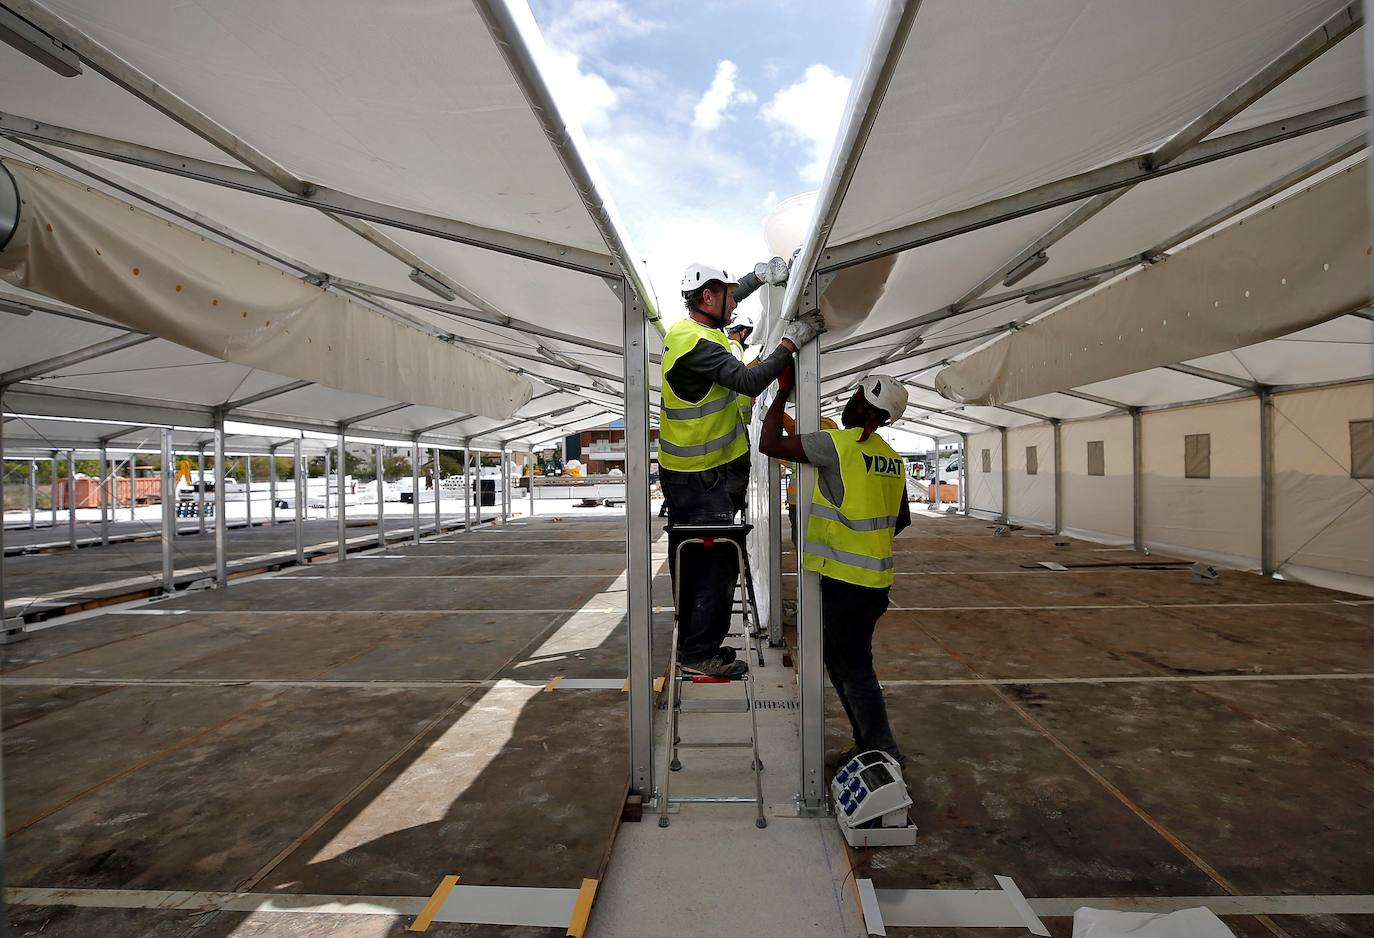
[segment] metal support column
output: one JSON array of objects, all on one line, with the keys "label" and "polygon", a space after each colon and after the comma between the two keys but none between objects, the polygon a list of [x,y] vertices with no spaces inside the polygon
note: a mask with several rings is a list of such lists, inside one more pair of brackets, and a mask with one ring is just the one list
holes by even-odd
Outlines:
[{"label": "metal support column", "polygon": [[1263,575],[1272,576],[1276,573],[1274,515],[1273,471],[1274,467],[1274,408],[1272,392],[1267,388],[1259,388],[1259,401],[1260,432],[1259,436],[1261,533],[1261,566]]},{"label": "metal support column", "polygon": [[377,444],[374,448],[374,460],[375,484],[377,503],[376,515],[377,533],[377,545],[379,549],[386,546],[384,502],[384,491],[385,487],[383,446]]},{"label": "metal support column", "polygon": [[1010,524],[1010,484],[1008,442],[1008,433],[1006,427],[1000,429],[1000,436],[1001,490],[1001,519],[1004,524]]},{"label": "metal support column", "polygon": [[933,504],[935,513],[939,513],[942,509],[941,460],[940,442],[940,438],[934,438],[935,449],[934,460],[935,469],[933,478],[934,496]]},{"label": "metal support column", "polygon": [[1140,409],[1134,407],[1129,410],[1132,426],[1132,494],[1133,516],[1132,525],[1134,550],[1140,551],[1144,550],[1143,509],[1143,464],[1142,441],[1142,418]]},{"label": "metal support column", "polygon": [[58,519],[59,467],[57,451],[53,450],[51,457],[51,476],[50,480],[51,500],[51,518],[50,527],[55,535],[57,529]]},{"label": "metal support column", "polygon": [[328,448],[326,446],[324,454],[324,499],[325,519],[328,519],[331,507],[330,480],[332,472],[331,465],[331,461]]},{"label": "metal support column", "polygon": [[500,459],[501,463],[499,481],[501,489],[500,496],[501,503],[500,512],[500,520],[503,524],[511,518],[510,504],[509,454],[504,445],[500,450]]},{"label": "metal support column", "polygon": [[770,647],[782,647],[784,643],[782,612],[782,536],[783,496],[780,461],[769,458],[767,462],[767,497],[765,505],[766,543],[766,570],[768,586],[768,633]]},{"label": "metal support column", "polygon": [[162,518],[161,533],[162,585],[163,592],[170,595],[175,591],[174,572],[174,541],[177,526],[176,517],[177,504],[175,471],[173,465],[172,428],[163,428],[161,432],[161,512]]},{"label": "metal support column", "polygon": [[535,516],[535,486],[536,468],[535,455],[532,448],[527,455],[527,463],[529,471],[528,480],[528,514],[531,519]]},{"label": "metal support column", "polygon": [[137,502],[135,482],[138,451],[131,451],[126,460],[126,468],[129,480],[128,495],[128,504],[130,520],[134,522],[137,518],[136,509]]},{"label": "metal support column", "polygon": [[345,453],[345,435],[341,430],[337,437],[337,445],[338,455],[337,459],[338,499],[337,522],[337,551],[336,562],[341,563],[345,562],[347,533],[346,527],[345,469],[347,464]]},{"label": "metal support column", "polygon": [[626,528],[626,574],[630,789],[648,800],[654,792],[654,757],[653,720],[654,713],[651,590],[652,571],[649,472],[649,416],[647,326],[642,305],[629,284],[622,280],[613,285],[622,296],[624,341]]},{"label": "metal support column", "polygon": [[75,550],[77,546],[77,532],[76,515],[77,497],[75,452],[69,449],[67,453],[67,483],[66,488],[67,496],[68,532],[69,547]]},{"label": "metal support column", "polygon": [[252,458],[251,454],[244,455],[245,471],[245,494],[246,516],[246,528],[251,529],[253,523],[252,518],[252,499],[253,495],[252,486],[253,481],[252,468]]},{"label": "metal support column", "polygon": [[1062,444],[1062,424],[1060,420],[1056,419],[1051,421],[1054,448],[1053,465],[1054,515],[1054,533],[1060,535],[1063,531],[1063,505]]},{"label": "metal support column", "polygon": [[[824,695],[823,636],[819,574],[804,569],[805,536],[798,538],[799,653],[797,663],[800,704],[801,770],[799,807],[805,813],[819,816],[828,812],[827,781],[824,764]],[[798,351],[795,396],[797,411],[796,427],[799,435],[819,430],[820,406],[819,343],[814,341]],[[816,469],[802,462],[797,488],[797,523],[800,531],[806,532],[812,507]],[[802,300],[813,305],[818,302],[818,284],[813,280],[809,297]]]},{"label": "metal support column", "polygon": [[475,525],[480,527],[482,520],[482,502],[481,457],[481,449],[475,451],[476,463],[472,470],[475,483],[475,492],[472,486],[467,485],[468,479],[468,472],[465,463],[465,472],[464,479],[469,501],[474,502],[475,512]]},{"label": "metal support column", "polygon": [[413,442],[411,455],[412,477],[412,543],[418,545],[420,541],[420,472],[419,467],[421,450],[418,442]]},{"label": "metal support column", "polygon": [[960,433],[960,471],[959,492],[961,513],[967,517],[970,513],[971,500],[968,491],[969,470],[968,465],[968,437],[967,433]]},{"label": "metal support column", "polygon": [[277,520],[277,481],[276,444],[269,448],[269,519],[270,525],[274,530]]},{"label": "metal support column", "polygon": [[198,453],[198,473],[196,483],[196,502],[198,518],[198,533],[202,536],[205,532],[205,487],[204,483],[205,469],[205,446],[201,443]]},{"label": "metal support column", "polygon": [[441,530],[441,498],[442,494],[441,483],[441,450],[438,446],[433,451],[432,482],[434,494],[434,532],[437,537]]},{"label": "metal support column", "polygon": [[31,459],[29,462],[30,469],[29,476],[29,517],[30,521],[29,526],[31,530],[36,530],[37,485],[36,476],[36,461]]},{"label": "metal support column", "polygon": [[294,526],[296,561],[298,565],[305,565],[304,521],[308,498],[307,489],[307,470],[302,454],[302,440],[298,436],[293,443],[293,474],[295,494],[295,515]]},{"label": "metal support column", "polygon": [[109,474],[108,457],[106,444],[101,443],[98,452],[98,475],[99,483],[98,496],[100,511],[100,533],[102,546],[109,546],[109,508],[108,504],[111,481]]},{"label": "metal support column", "polygon": [[215,553],[216,585],[222,588],[227,586],[227,528],[225,483],[226,471],[226,461],[224,449],[224,420],[222,411],[216,411],[213,444],[213,470]]}]

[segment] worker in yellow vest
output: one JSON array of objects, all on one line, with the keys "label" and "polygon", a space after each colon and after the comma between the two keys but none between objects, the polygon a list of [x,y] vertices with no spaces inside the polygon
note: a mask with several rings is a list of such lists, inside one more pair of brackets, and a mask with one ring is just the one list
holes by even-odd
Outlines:
[{"label": "worker in yellow vest", "polygon": [[885,750],[903,764],[906,760],[895,741],[873,664],[872,639],[877,622],[888,607],[894,568],[893,537],[910,524],[903,460],[875,430],[902,417],[909,401],[905,387],[888,375],[865,376],[841,413],[842,429],[783,436],[783,415],[791,372],[780,379],[780,392],[767,412],[760,431],[759,450],[772,457],[811,464],[817,469],[812,508],[804,536],[803,568],[820,574],[824,658],[827,672],[849,720],[855,748],[839,757],[842,763],[861,751]]},{"label": "worker in yellow vest", "polygon": [[730,323],[736,306],[733,290],[739,282],[723,269],[695,263],[686,269],[680,286],[688,316],[674,323],[665,334],[659,431],[659,478],[668,508],[670,571],[677,586],[680,662],[711,676],[737,677],[747,672],[747,665],[722,643],[729,625],[739,561],[733,550],[692,544],[684,548],[681,571],[676,564],[678,541],[671,526],[687,524],[727,524],[733,522],[748,476],[749,442],[746,428],[740,423],[738,395],[754,397],[783,373],[795,351],[825,329],[817,312],[787,323],[778,348],[749,368],[736,358],[723,331]]},{"label": "worker in yellow vest", "polygon": [[[753,315],[746,313],[734,317],[726,331],[731,350],[736,359],[747,365],[753,364],[746,361],[746,349],[749,335],[754,331],[755,323]],[[753,397],[741,394],[737,395],[738,412],[741,424],[747,430],[752,422]]]},{"label": "worker in yellow vest", "polygon": [[[792,541],[794,548],[799,544],[798,527],[796,517],[797,495],[797,483],[799,475],[799,467],[795,464],[779,460],[791,468],[786,487],[786,505]],[[795,426],[792,416],[784,412],[783,419],[785,432],[789,435],[795,434]],[[838,429],[838,424],[829,417],[821,417],[820,426],[822,430]]]}]

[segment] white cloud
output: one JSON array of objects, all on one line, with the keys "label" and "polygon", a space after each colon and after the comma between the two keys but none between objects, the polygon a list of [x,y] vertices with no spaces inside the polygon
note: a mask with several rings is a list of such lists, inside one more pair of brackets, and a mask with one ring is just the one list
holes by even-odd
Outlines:
[{"label": "white cloud", "polygon": [[554,18],[543,32],[547,43],[552,46],[578,53],[587,53],[602,47],[611,41],[642,36],[662,28],[662,23],[633,13],[619,0],[575,0],[562,13]]},{"label": "white cloud", "polygon": [[834,72],[825,64],[814,64],[807,68],[801,80],[778,91],[760,111],[761,116],[783,135],[799,142],[809,151],[810,160],[798,169],[802,179],[809,184],[818,183],[823,177],[834,142],[844,115],[851,84],[851,78]]},{"label": "white cloud", "polygon": [[757,101],[757,96],[751,91],[737,88],[738,68],[734,62],[727,59],[719,62],[711,85],[697,102],[694,108],[692,126],[697,133],[707,133],[717,128],[726,116],[726,112],[732,104],[749,104]]},{"label": "white cloud", "polygon": [[574,52],[549,47],[543,64],[550,78],[550,84],[560,104],[582,128],[594,128],[605,124],[609,115],[619,104],[619,92],[599,75],[582,68],[579,56]]}]

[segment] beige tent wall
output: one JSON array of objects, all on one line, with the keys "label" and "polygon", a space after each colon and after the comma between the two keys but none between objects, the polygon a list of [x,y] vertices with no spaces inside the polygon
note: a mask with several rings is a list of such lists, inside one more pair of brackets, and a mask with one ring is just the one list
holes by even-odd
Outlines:
[{"label": "beige tent wall", "polygon": [[[1132,425],[1128,416],[1067,422],[1060,427],[1063,446],[1062,469],[1063,522],[1065,533],[1081,538],[1109,543],[1130,543],[1133,537],[1133,474]],[[1089,441],[1102,441],[1104,454],[1104,476],[1088,476],[1088,445]]]},{"label": "beige tent wall", "polygon": [[1350,421],[1374,419],[1374,382],[1274,395],[1274,441],[1273,496],[1275,565],[1279,575],[1327,587],[1374,595],[1374,479],[1351,479]]},{"label": "beige tent wall", "polygon": [[[968,510],[979,514],[1000,516],[1003,510],[1002,497],[1001,447],[1002,440],[1000,431],[987,431],[969,435],[967,446],[967,484],[969,489]],[[983,453],[987,450],[989,471],[984,471]]]},{"label": "beige tent wall", "polygon": [[[1260,412],[1258,398],[1143,413],[1141,420],[1143,537],[1147,547],[1182,557],[1208,560],[1238,569],[1259,569],[1261,565]],[[1185,471],[1185,436],[1206,434],[1209,439],[1210,478],[1187,478]]]},{"label": "beige tent wall", "polygon": [[[1054,452],[1054,431],[1050,424],[1032,424],[1027,426],[1009,430],[1007,436],[1008,457],[1007,470],[1009,479],[1008,496],[1008,516],[1011,521],[1021,524],[1052,529],[1055,521],[1054,488],[1055,459]],[[1036,474],[1029,474],[1028,447],[1035,447]]]}]

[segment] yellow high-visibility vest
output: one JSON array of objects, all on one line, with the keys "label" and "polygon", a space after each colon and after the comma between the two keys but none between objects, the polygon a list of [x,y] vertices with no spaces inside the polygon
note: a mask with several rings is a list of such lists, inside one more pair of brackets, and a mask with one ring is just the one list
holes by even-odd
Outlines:
[{"label": "yellow high-visibility vest", "polygon": [[[786,505],[791,506],[797,505],[797,482],[800,472],[798,464],[792,463],[791,468],[791,473],[788,478],[786,489]],[[795,424],[791,415],[784,412],[783,416],[784,428],[789,435],[795,434]],[[828,417],[821,417],[820,422],[820,429],[825,430],[837,429],[838,427],[834,420]],[[777,460],[781,463],[787,464],[785,460]]]},{"label": "yellow high-visibility vest", "polygon": [[[752,421],[754,399],[746,395],[737,393],[737,399],[738,411],[741,423],[747,431]],[[728,339],[731,349],[738,361],[744,362],[744,348],[742,344],[732,339]]]},{"label": "yellow high-visibility vest", "polygon": [[717,329],[710,329],[689,317],[672,324],[664,338],[665,350],[661,367],[663,375],[659,430],[659,463],[662,468],[687,472],[700,472],[723,465],[748,452],[748,437],[740,419],[736,392],[714,383],[702,399],[694,401],[679,398],[667,377],[676,361],[689,352],[703,339],[717,344],[730,351],[729,339]]},{"label": "yellow high-visibility vest", "polygon": [[866,587],[880,588],[892,585],[894,564],[892,546],[898,514],[906,493],[904,464],[900,456],[876,433],[860,443],[862,428],[828,431],[838,453],[844,488],[842,504],[834,505],[822,494],[818,474],[805,538],[804,568],[835,579]]}]

